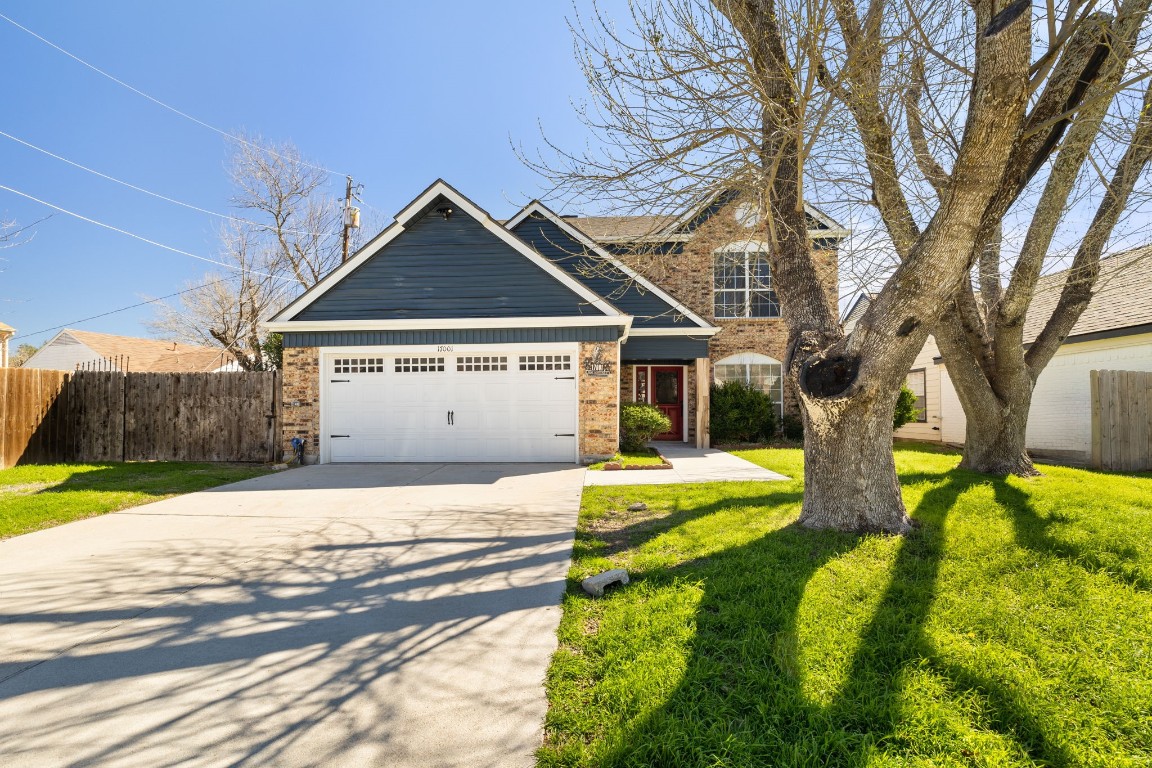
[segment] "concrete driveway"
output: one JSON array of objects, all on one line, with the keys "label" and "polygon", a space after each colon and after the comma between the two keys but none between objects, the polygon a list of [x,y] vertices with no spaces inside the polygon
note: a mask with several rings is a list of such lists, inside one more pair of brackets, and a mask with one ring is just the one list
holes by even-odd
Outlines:
[{"label": "concrete driveway", "polygon": [[558,465],[330,465],[303,468],[160,502],[0,542],[0,766],[20,766],[487,766],[532,765],[546,706],[542,685],[554,640],[585,470]]}]

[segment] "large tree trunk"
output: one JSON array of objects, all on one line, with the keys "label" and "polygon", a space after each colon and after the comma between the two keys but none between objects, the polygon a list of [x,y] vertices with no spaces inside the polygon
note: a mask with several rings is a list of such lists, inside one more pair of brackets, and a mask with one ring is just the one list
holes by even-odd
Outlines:
[{"label": "large tree trunk", "polygon": [[805,433],[805,492],[800,521],[805,527],[851,531],[867,531],[901,534],[913,527],[902,500],[892,450],[892,422],[895,396],[890,394],[880,396],[862,393],[852,398],[831,401],[804,397]]},{"label": "large tree trunk", "polygon": [[1015,329],[997,328],[997,337],[982,338],[983,332],[971,326],[982,321],[975,314],[975,300],[969,288],[964,288],[956,295],[954,317],[937,324],[935,337],[966,418],[966,435],[961,468],[990,475],[1002,476],[1015,475],[1027,477],[1038,474],[1026,452],[1026,431],[1034,385],[1021,345],[1019,325]]},{"label": "large tree trunk", "polygon": [[1030,393],[1012,397],[1010,401],[997,411],[983,413],[967,421],[966,436],[961,468],[986,474],[1001,476],[1015,475],[1027,477],[1040,474],[1033,465],[1026,448],[1026,430],[1031,398]]}]

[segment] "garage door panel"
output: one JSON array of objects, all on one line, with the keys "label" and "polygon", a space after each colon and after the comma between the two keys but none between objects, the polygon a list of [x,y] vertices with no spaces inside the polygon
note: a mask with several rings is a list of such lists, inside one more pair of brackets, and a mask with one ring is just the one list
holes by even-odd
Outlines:
[{"label": "garage door panel", "polygon": [[[325,393],[325,420],[330,461],[430,462],[441,461],[550,461],[571,462],[575,460],[575,437],[555,437],[576,432],[576,381],[564,371],[519,370],[518,355],[505,353],[485,355],[471,352],[466,356],[443,355],[443,370],[415,370],[415,364],[398,365],[397,357],[410,360],[420,356],[364,352],[375,360],[369,370],[336,373],[330,357],[325,372],[332,380]],[[339,355],[344,361],[355,356]],[[348,438],[331,438],[346,433]]]}]

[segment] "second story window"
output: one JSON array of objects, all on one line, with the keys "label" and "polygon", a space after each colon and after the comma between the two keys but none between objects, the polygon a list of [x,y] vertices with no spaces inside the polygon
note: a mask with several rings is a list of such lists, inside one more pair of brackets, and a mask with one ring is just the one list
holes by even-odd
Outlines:
[{"label": "second story window", "polygon": [[772,286],[771,273],[766,254],[762,251],[748,250],[724,250],[716,253],[714,259],[714,314],[717,319],[746,318],[771,318],[780,317],[779,303]]}]

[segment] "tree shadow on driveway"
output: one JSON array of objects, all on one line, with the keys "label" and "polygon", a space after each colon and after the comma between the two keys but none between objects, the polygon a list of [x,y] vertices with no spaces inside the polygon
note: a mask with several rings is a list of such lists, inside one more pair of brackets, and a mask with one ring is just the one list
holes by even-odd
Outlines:
[{"label": "tree shadow on driveway", "polygon": [[531,759],[544,709],[538,686],[554,643],[553,628],[573,534],[556,526],[533,534],[510,523],[500,527],[461,524],[435,535],[383,535],[369,526],[338,519],[272,544],[235,545],[206,538],[127,550],[80,562],[54,574],[30,572],[21,582],[6,583],[0,599],[0,659],[0,765],[109,764],[152,766],[185,765],[415,765],[486,760],[515,764],[517,755]]}]

